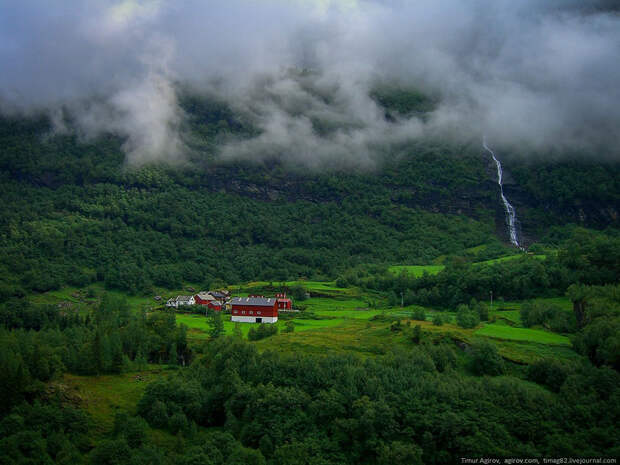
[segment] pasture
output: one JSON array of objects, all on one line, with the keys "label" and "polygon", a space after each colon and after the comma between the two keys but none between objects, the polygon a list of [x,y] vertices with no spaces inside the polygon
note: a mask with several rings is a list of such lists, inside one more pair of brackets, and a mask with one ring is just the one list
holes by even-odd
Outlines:
[{"label": "pasture", "polygon": [[491,323],[483,326],[474,333],[477,336],[483,336],[498,339],[520,341],[551,345],[570,346],[570,341],[568,337],[559,334],[537,329],[521,328]]},{"label": "pasture", "polygon": [[432,275],[437,274],[442,271],[446,267],[443,265],[393,265],[388,268],[388,271],[395,274],[405,273],[417,277],[421,277],[425,272]]},{"label": "pasture", "polygon": [[96,435],[102,435],[112,431],[115,413],[119,411],[124,411],[131,414],[135,414],[138,401],[141,397],[148,383],[161,376],[165,376],[166,371],[164,366],[150,365],[147,370],[130,372],[117,375],[82,376],[65,373],[57,388],[63,389],[67,397],[73,399],[84,407],[92,417]]}]

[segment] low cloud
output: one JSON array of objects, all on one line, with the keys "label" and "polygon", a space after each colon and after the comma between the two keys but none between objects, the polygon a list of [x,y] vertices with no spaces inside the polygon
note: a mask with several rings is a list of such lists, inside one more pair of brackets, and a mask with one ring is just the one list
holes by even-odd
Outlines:
[{"label": "low cloud", "polygon": [[[24,2],[7,0],[0,8],[0,60],[4,64],[0,79],[0,109],[5,112],[49,112],[59,131],[64,129],[63,111],[72,115],[76,130],[86,138],[107,131],[125,137],[124,147],[129,163],[181,159],[187,151],[180,133],[185,116],[178,104],[176,89],[180,86],[223,99],[261,131],[256,137],[228,142],[218,149],[222,158],[278,157],[310,167],[330,165],[369,165],[380,150],[430,134],[466,139],[479,138],[485,132],[494,143],[526,153],[532,151],[583,151],[620,158],[620,16],[604,2],[476,0],[467,2],[461,0],[287,1],[282,0],[207,2],[188,0],[184,2],[90,0],[70,7],[39,0]],[[370,93],[380,82],[415,88],[436,98],[436,107],[422,118],[419,114],[387,118]]]}]

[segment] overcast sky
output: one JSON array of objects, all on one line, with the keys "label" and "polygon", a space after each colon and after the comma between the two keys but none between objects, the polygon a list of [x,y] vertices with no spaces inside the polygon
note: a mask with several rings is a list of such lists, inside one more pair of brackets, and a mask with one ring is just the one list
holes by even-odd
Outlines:
[{"label": "overcast sky", "polygon": [[[183,119],[175,92],[179,83],[226,98],[234,108],[250,116],[263,133],[253,139],[221,146],[221,157],[269,156],[275,153],[309,165],[319,165],[325,160],[347,160],[361,164],[370,157],[375,146],[414,139],[430,132],[457,138],[479,137],[484,132],[494,144],[507,147],[523,147],[523,151],[555,149],[603,150],[620,159],[620,16],[603,7],[605,2],[504,0],[385,0],[381,1],[329,0],[115,1],[3,0],[0,5],[0,108],[4,113],[48,111],[62,131],[58,108],[67,107],[76,117],[80,133],[87,135],[110,131],[125,137],[129,162],[182,158],[185,148],[178,131]],[[379,81],[396,81],[439,97],[441,102],[427,120],[410,117],[388,123],[368,92]],[[343,127],[327,135],[317,135],[310,119],[318,118]],[[291,78],[291,68],[312,68],[311,84]]]}]

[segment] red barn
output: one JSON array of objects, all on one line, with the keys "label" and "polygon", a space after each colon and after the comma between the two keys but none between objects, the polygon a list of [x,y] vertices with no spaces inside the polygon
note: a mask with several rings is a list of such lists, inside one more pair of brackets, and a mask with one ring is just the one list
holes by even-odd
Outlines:
[{"label": "red barn", "polygon": [[223,304],[220,302],[216,300],[215,300],[207,302],[207,306],[208,308],[218,312],[222,310]]},{"label": "red barn", "polygon": [[277,299],[273,298],[255,297],[236,297],[231,300],[231,321],[236,322],[259,323],[275,323],[278,318],[278,304]]},{"label": "red barn", "polygon": [[292,303],[291,299],[287,298],[286,293],[279,293],[275,295],[278,303],[278,308],[282,310],[288,310],[292,309]]},{"label": "red barn", "polygon": [[216,301],[216,298],[209,294],[205,292],[200,292],[194,296],[195,301],[197,305],[209,305],[210,302]]}]

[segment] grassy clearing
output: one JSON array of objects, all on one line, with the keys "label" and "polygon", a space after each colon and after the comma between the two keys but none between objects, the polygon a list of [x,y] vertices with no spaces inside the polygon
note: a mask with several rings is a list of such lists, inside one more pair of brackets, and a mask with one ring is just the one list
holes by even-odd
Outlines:
[{"label": "grassy clearing", "polygon": [[[330,354],[352,352],[364,356],[369,356],[387,353],[397,345],[402,345],[406,343],[405,337],[401,333],[397,334],[391,333],[386,323],[374,323],[353,319],[348,319],[337,325],[329,327],[314,328],[310,331],[302,331],[298,332],[297,327],[294,333],[284,333],[256,342],[258,349],[262,351],[267,350],[272,350],[290,353],[299,352],[303,353]],[[321,321],[335,321],[333,320],[317,320]]]},{"label": "grassy clearing", "polygon": [[137,403],[148,383],[158,377],[166,376],[162,366],[151,365],[149,370],[125,373],[120,375],[84,376],[65,374],[62,381],[72,396],[79,398],[81,404],[93,418],[95,435],[103,435],[112,430],[115,414],[119,411],[126,411],[134,415]]},{"label": "grassy clearing", "polygon": [[314,297],[297,303],[297,305],[313,312],[320,311],[345,310],[365,310],[370,306],[368,301],[357,298],[341,299],[321,297]]},{"label": "grassy clearing", "polygon": [[490,324],[486,324],[475,332],[475,336],[483,336],[498,339],[533,342],[542,344],[566,346],[570,346],[570,340],[565,336],[541,330],[533,329],[512,327],[507,325]]},{"label": "grassy clearing", "polygon": [[499,319],[504,319],[509,321],[515,324],[520,326],[522,324],[521,319],[520,312],[517,310],[504,310],[500,311],[494,311],[489,314]]},{"label": "grassy clearing", "polygon": [[[399,274],[404,271],[406,273],[418,277],[422,276],[424,272],[426,272],[431,275],[436,274],[443,270],[446,266],[439,264],[435,264],[433,265],[394,265],[389,267],[388,271],[395,274]],[[473,263],[473,265],[488,265],[512,260],[520,258],[524,256],[524,254],[517,254],[513,255],[509,255],[492,259]],[[538,255],[533,255],[534,258],[542,260],[546,260],[546,255],[542,254]]]},{"label": "grassy clearing", "polygon": [[549,358],[557,360],[573,360],[581,358],[578,354],[569,347],[563,346],[533,343],[532,342],[514,341],[494,339],[493,341],[496,345],[501,356],[511,361],[522,364],[529,364],[544,358]]},{"label": "grassy clearing", "polygon": [[[341,318],[352,319],[360,319],[367,320],[373,317],[382,313],[382,311],[378,310],[318,310],[313,312],[317,315],[322,316]],[[297,319],[294,321],[297,323]]]},{"label": "grassy clearing", "polygon": [[418,277],[422,276],[424,272],[426,272],[431,275],[437,274],[446,267],[443,265],[395,265],[389,267],[388,271],[395,274],[399,274],[403,272]]},{"label": "grassy clearing", "polygon": [[[486,265],[504,262],[517,259],[526,256],[523,254],[517,254],[515,255],[511,255],[500,257],[493,259],[477,262],[474,263],[474,265]],[[546,260],[547,256],[543,254],[539,255],[529,255],[533,257],[533,258],[541,260]]]},{"label": "grassy clearing", "polygon": [[274,293],[279,289],[300,286],[310,293],[324,294],[338,296],[355,295],[359,292],[353,288],[341,288],[336,286],[334,282],[312,281],[300,280],[294,281],[275,282],[257,281],[227,287],[233,292],[240,294],[246,293],[251,293],[252,290],[275,289]]},{"label": "grassy clearing", "polygon": [[[204,340],[209,338],[208,333],[210,329],[207,318],[202,315],[186,315],[177,314],[176,317],[177,324],[184,324],[189,327],[188,338],[196,340]],[[334,327],[343,324],[345,320],[342,318],[329,318],[316,320],[296,318],[293,320],[296,331],[305,331],[322,328]],[[223,314],[225,334],[232,335],[235,326],[234,322],[230,321],[230,314]],[[247,337],[250,327],[258,327],[261,323],[240,323],[240,328],[244,337]],[[284,329],[286,321],[281,319],[275,324],[282,333]],[[336,317],[339,315],[332,315]]]},{"label": "grassy clearing", "polygon": [[[567,311],[572,311],[573,305],[568,297],[554,297],[550,298],[542,298],[532,299],[534,302],[545,305],[556,306]],[[500,304],[495,301],[493,303],[492,314],[502,315],[507,311],[519,311],[525,301],[506,301]],[[490,306],[490,302],[488,300],[484,302]]]}]

